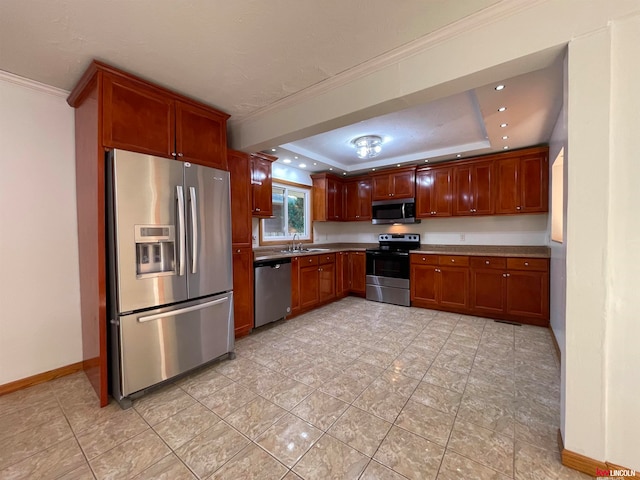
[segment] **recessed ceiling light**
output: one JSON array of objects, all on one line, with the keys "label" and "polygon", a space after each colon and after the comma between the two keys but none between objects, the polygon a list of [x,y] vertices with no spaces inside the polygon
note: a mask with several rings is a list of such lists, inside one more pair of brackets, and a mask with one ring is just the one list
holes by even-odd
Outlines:
[{"label": "recessed ceiling light", "polygon": [[425,163],[428,163],[429,162],[428,158],[426,161],[425,159]]},{"label": "recessed ceiling light", "polygon": [[506,85],[500,84],[495,87],[495,89],[496,91],[500,91],[504,89]]},{"label": "recessed ceiling light", "polygon": [[509,148],[508,146],[504,146],[503,149],[505,149],[505,150]]},{"label": "recessed ceiling light", "polygon": [[457,154],[456,157],[459,158],[461,157],[461,154]]},{"label": "recessed ceiling light", "polygon": [[334,169],[331,167],[328,169],[331,171]]},{"label": "recessed ceiling light", "polygon": [[499,107],[498,111],[500,112],[504,112],[507,108],[503,106],[504,107]]},{"label": "recessed ceiling light", "polygon": [[272,152],[276,152],[276,148],[272,148],[271,150]]},{"label": "recessed ceiling light", "polygon": [[287,158],[285,159],[283,159],[282,162],[286,164],[290,164],[291,162],[291,160]]},{"label": "recessed ceiling light", "polygon": [[293,158],[297,160],[298,158],[298,156],[293,156],[295,157]]},{"label": "recessed ceiling light", "polygon": [[397,167],[400,167],[401,165],[402,164],[397,164]]},{"label": "recessed ceiling light", "polygon": [[505,136],[502,136],[502,139],[505,140],[509,138],[506,134]]},{"label": "recessed ceiling light", "polygon": [[372,167],[372,171],[375,171],[377,169],[373,168]]},{"label": "recessed ceiling light", "polygon": [[343,175],[346,175],[346,172],[343,172]]},{"label": "recessed ceiling light", "polygon": [[507,123],[503,123],[499,126],[502,128],[504,128],[508,126],[508,125]]},{"label": "recessed ceiling light", "polygon": [[302,163],[300,163],[299,166],[301,168],[306,168],[306,164]]},{"label": "recessed ceiling light", "polygon": [[317,166],[317,162],[314,162],[313,165],[316,166]]}]

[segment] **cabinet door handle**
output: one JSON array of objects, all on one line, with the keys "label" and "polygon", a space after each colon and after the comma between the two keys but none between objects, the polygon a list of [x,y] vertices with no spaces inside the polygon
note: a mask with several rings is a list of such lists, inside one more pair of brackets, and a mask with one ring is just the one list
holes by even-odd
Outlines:
[{"label": "cabinet door handle", "polygon": [[237,248],[236,253],[240,253],[241,251],[242,250],[238,249]]},{"label": "cabinet door handle", "polygon": [[451,259],[451,262],[453,263],[456,261],[453,259]]},{"label": "cabinet door handle", "polygon": [[175,156],[177,155],[176,152],[172,152],[171,154],[173,157],[177,157]]},{"label": "cabinet door handle", "polygon": [[506,279],[507,275],[506,273],[505,273],[503,273],[503,277],[505,277]]},{"label": "cabinet door handle", "polygon": [[485,264],[488,265],[491,263],[489,261],[485,261]]},{"label": "cabinet door handle", "polygon": [[525,262],[524,264],[525,266],[529,266],[529,262]]},{"label": "cabinet door handle", "polygon": [[516,209],[517,210],[521,210],[521,206],[517,206]]},{"label": "cabinet door handle", "polygon": [[183,157],[183,153],[178,153],[178,157]]},{"label": "cabinet door handle", "polygon": [[258,212],[262,210],[260,208],[256,208],[255,211]]},{"label": "cabinet door handle", "polygon": [[424,257],[421,259],[424,261],[426,261],[426,258]]},{"label": "cabinet door handle", "polygon": [[510,274],[508,273],[507,272],[506,277],[510,277]]}]

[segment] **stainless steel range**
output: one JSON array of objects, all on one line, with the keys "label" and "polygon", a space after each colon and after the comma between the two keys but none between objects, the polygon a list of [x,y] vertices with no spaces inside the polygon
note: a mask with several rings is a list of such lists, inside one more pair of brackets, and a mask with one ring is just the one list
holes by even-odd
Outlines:
[{"label": "stainless steel range", "polygon": [[410,306],[410,262],[409,251],[420,248],[420,234],[380,234],[378,238],[380,246],[376,249],[366,249],[366,299],[375,301],[405,306]]}]

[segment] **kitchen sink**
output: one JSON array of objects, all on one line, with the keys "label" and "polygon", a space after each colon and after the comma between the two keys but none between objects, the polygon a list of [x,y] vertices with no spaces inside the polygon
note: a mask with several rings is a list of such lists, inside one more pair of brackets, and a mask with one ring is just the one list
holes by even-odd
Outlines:
[{"label": "kitchen sink", "polygon": [[281,250],[280,253],[291,254],[293,255],[301,253],[317,253],[324,252],[332,250],[328,248],[301,248],[303,249],[289,250]]}]

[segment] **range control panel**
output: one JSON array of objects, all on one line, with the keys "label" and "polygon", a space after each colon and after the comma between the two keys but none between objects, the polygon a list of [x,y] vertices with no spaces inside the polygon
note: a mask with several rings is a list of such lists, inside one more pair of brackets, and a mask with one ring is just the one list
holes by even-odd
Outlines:
[{"label": "range control panel", "polygon": [[378,237],[379,242],[415,242],[420,243],[420,234],[379,234]]}]

